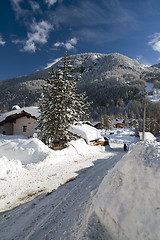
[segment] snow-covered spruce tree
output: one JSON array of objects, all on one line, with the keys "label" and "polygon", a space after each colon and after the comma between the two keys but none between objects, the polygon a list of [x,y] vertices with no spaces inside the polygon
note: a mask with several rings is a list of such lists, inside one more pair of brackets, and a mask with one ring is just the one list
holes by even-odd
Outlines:
[{"label": "snow-covered spruce tree", "polygon": [[38,135],[41,140],[51,147],[54,147],[54,144],[59,143],[63,141],[69,141],[72,137],[71,133],[68,130],[72,124],[76,124],[87,117],[86,113],[90,105],[87,101],[86,93],[78,94],[77,89],[77,84],[81,77],[71,73],[73,69],[70,63],[69,57],[67,56],[67,52],[65,52],[64,56],[58,64],[56,71],[52,67],[52,71],[49,74],[49,78],[44,79],[44,84],[42,87],[42,94],[40,100],[40,107],[39,105],[40,112],[40,116],[38,120]]}]

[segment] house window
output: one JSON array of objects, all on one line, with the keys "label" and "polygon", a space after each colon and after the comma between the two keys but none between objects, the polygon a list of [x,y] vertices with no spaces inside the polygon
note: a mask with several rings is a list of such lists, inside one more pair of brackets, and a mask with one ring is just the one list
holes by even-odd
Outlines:
[{"label": "house window", "polygon": [[27,126],[23,126],[23,132],[27,132]]}]

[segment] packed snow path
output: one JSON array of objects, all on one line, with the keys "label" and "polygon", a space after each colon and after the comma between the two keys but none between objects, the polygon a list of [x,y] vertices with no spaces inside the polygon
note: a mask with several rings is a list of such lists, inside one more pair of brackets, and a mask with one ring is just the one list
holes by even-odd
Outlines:
[{"label": "packed snow path", "polygon": [[[120,149],[114,149],[115,155],[106,159],[97,159],[94,163],[96,166],[80,170],[78,176],[75,180],[73,179],[66,184],[59,187],[56,191],[49,194],[42,195],[32,201],[18,207],[10,211],[6,212],[0,214],[0,239],[7,240],[15,239],[21,240],[50,239],[56,240],[65,239],[71,240],[76,239],[82,239],[84,226],[86,221],[87,213],[91,204],[92,199],[108,170],[112,168],[122,157],[125,153]],[[102,238],[95,237],[97,240]]]}]

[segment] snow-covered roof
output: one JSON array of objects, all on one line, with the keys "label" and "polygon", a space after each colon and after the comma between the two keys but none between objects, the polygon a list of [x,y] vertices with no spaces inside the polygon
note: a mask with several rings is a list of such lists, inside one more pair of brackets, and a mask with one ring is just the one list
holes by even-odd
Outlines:
[{"label": "snow-covered roof", "polygon": [[101,124],[101,122],[93,122],[92,125],[95,126],[98,124]]},{"label": "snow-covered roof", "polygon": [[103,139],[102,136],[101,136],[99,131],[95,128],[87,124],[84,124],[80,125],[72,125],[69,129],[69,131],[81,137],[86,140],[87,144],[88,143],[91,141],[99,139]]},{"label": "snow-covered roof", "polygon": [[19,114],[23,112],[25,112],[29,114],[33,117],[38,118],[39,114],[40,114],[39,111],[38,107],[26,107],[18,109],[17,109],[4,113],[0,115],[0,122],[4,121],[7,117],[17,114]]},{"label": "snow-covered roof", "polygon": [[115,119],[113,120],[114,124],[121,123],[123,123],[124,119]]}]

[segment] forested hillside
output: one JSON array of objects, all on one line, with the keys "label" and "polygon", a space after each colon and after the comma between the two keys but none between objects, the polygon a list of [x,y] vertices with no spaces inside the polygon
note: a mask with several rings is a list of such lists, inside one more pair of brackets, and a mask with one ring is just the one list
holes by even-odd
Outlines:
[{"label": "forested hillside", "polygon": [[[71,63],[74,67],[73,74],[81,74],[82,78],[78,85],[79,92],[86,91],[89,101],[93,101],[91,112],[92,118],[97,119],[100,115],[107,114],[111,115],[123,114],[126,112],[131,115],[137,115],[141,113],[143,94],[146,85],[146,81],[153,82],[155,87],[159,88],[160,82],[160,70],[157,66],[148,68],[141,65],[135,60],[129,58],[118,53],[110,54],[85,53],[85,54],[72,55],[70,58]],[[44,70],[36,72],[27,76],[24,76],[1,81],[0,84],[0,108],[2,112],[6,109],[10,110],[13,105],[17,104],[22,107],[24,106],[37,105],[41,92],[42,79],[47,77],[51,68],[49,68]],[[56,68],[57,63],[52,66]]]}]

